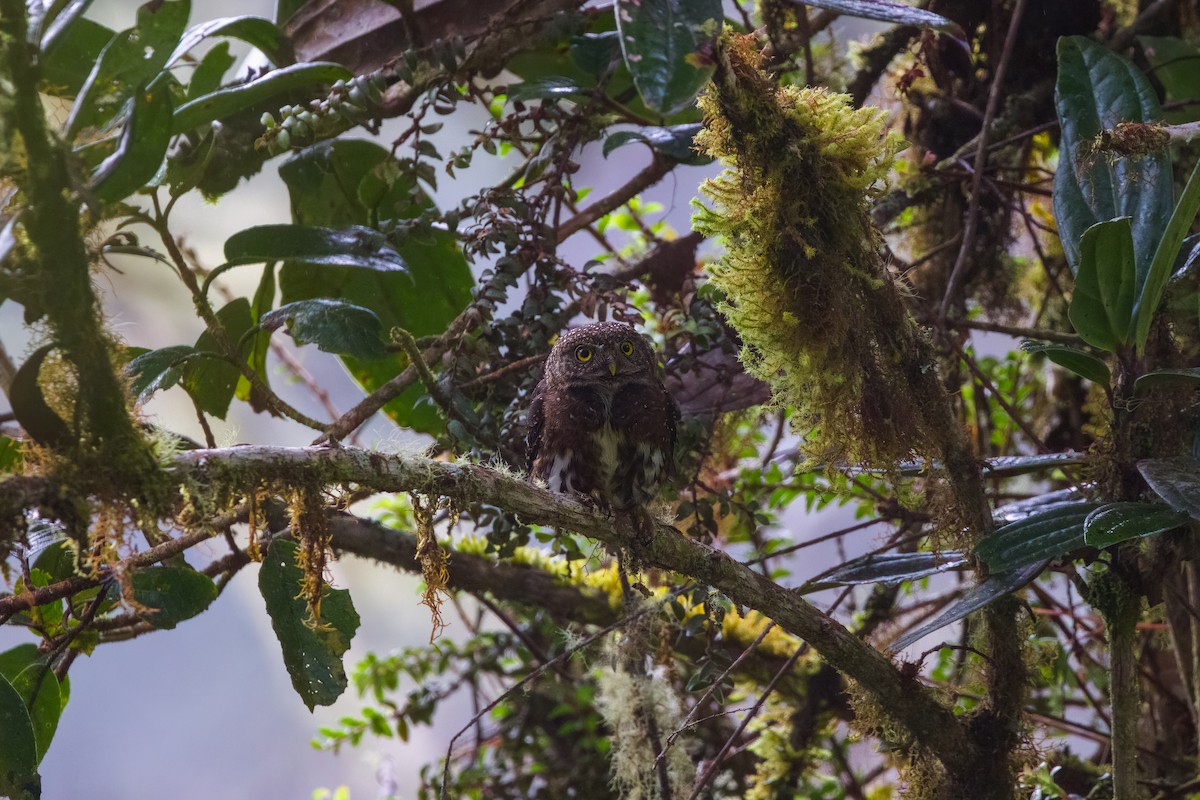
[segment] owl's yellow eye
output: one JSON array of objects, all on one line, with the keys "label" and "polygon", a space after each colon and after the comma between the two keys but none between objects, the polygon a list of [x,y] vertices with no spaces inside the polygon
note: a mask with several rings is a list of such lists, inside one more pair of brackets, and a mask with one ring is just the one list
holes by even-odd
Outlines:
[{"label": "owl's yellow eye", "polygon": [[634,348],[631,342],[627,341],[623,341],[620,345],[620,349],[622,353],[626,356],[630,356],[633,354]]},{"label": "owl's yellow eye", "polygon": [[594,354],[592,348],[587,346],[581,346],[576,349],[575,354],[578,361],[582,363],[585,363],[591,360]]}]

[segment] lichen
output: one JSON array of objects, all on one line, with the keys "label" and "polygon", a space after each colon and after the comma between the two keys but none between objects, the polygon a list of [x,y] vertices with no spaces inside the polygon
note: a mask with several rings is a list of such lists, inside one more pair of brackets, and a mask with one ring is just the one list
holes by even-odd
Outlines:
[{"label": "lichen", "polygon": [[[622,800],[656,800],[662,797],[659,769],[655,764],[659,746],[663,746],[671,733],[679,730],[684,718],[681,702],[673,690],[671,682],[652,673],[637,675],[623,667],[601,669],[597,676],[597,706],[612,732],[611,768],[613,785]],[[695,778],[695,766],[680,740],[661,754],[673,797],[688,797]]]}]

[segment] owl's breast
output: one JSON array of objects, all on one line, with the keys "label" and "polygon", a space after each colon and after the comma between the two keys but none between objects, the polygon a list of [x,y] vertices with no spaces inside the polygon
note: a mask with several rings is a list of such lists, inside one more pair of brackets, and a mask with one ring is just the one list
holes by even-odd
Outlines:
[{"label": "owl's breast", "polygon": [[593,438],[597,460],[597,471],[600,484],[604,487],[604,494],[610,498],[617,497],[620,493],[619,488],[616,484],[616,478],[619,472],[621,446],[625,437],[609,423],[594,431]]}]

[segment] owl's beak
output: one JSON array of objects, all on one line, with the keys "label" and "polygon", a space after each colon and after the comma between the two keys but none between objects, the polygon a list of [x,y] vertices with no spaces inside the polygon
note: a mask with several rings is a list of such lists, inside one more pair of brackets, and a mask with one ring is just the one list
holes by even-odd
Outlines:
[{"label": "owl's beak", "polygon": [[615,360],[608,363],[608,369],[611,375],[615,377],[618,367]]}]

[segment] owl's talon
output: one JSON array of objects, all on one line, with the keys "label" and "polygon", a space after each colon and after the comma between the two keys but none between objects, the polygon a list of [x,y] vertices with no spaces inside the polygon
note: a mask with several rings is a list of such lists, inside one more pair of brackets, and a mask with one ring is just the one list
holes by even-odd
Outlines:
[{"label": "owl's talon", "polygon": [[590,493],[576,493],[575,495],[581,503],[594,512],[602,513],[608,515],[612,515],[612,507],[605,497],[603,497],[597,489]]}]

